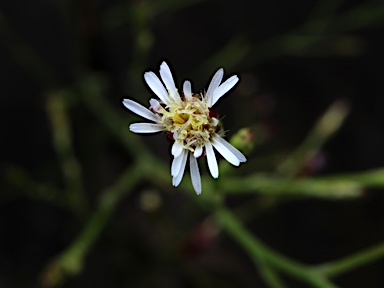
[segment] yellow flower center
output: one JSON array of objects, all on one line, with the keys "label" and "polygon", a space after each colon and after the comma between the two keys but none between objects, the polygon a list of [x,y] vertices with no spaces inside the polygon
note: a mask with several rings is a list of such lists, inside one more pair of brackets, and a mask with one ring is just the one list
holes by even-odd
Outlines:
[{"label": "yellow flower center", "polygon": [[197,146],[203,146],[218,129],[218,119],[210,116],[210,110],[204,98],[199,96],[198,94],[194,94],[191,98],[184,97],[183,100],[178,103],[171,103],[164,108],[158,113],[162,114],[161,121],[167,130],[173,133],[174,140],[182,143],[185,149],[188,149],[193,152]]}]

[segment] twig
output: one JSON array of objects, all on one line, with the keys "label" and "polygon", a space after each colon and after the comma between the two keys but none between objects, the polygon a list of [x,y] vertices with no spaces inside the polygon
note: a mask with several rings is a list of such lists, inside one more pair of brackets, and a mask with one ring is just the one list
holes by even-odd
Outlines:
[{"label": "twig", "polygon": [[384,242],[377,245],[364,250],[345,257],[344,258],[327,263],[312,268],[312,272],[321,275],[325,277],[334,277],[347,272],[368,264],[379,259],[384,257]]},{"label": "twig", "polygon": [[65,99],[65,92],[55,92],[48,95],[46,105],[46,111],[51,124],[52,140],[55,151],[59,161],[66,186],[67,194],[67,201],[70,207],[80,216],[86,216],[88,212],[88,204],[85,198],[82,183],[81,166],[75,155],[73,145],[71,129]]},{"label": "twig", "polygon": [[42,276],[42,283],[44,287],[53,287],[62,281],[68,275],[78,274],[82,269],[85,255],[87,254],[103,229],[114,210],[117,204],[122,197],[127,195],[132,189],[143,177],[142,168],[134,165],[133,167],[126,170],[119,178],[114,185],[106,189],[101,196],[96,210],[80,234],[66,250],[48,265]]},{"label": "twig", "polygon": [[315,274],[310,270],[310,267],[299,263],[284,256],[276,252],[264,244],[253,235],[246,230],[243,226],[233,215],[230,211],[223,207],[219,207],[214,213],[220,223],[222,228],[231,236],[233,237],[236,242],[246,250],[251,258],[256,262],[263,262],[267,263],[276,269],[305,282],[312,285],[313,287],[322,288],[335,288],[336,286],[321,275]]}]

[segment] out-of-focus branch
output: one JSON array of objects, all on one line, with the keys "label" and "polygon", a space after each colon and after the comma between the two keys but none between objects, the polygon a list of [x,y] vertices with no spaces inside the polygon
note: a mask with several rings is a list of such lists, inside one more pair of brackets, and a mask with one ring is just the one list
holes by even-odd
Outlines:
[{"label": "out-of-focus branch", "polygon": [[332,104],[317,122],[305,139],[291,155],[277,167],[276,171],[277,173],[286,177],[293,177],[301,170],[309,158],[322,147],[324,143],[332,137],[339,129],[343,123],[349,112],[349,106],[344,101],[338,100]]},{"label": "out-of-focus branch", "polygon": [[[12,195],[2,191],[1,201],[14,198],[20,196],[26,196],[32,199],[35,199],[39,201],[45,201],[59,207],[63,207],[67,208],[63,199],[61,191],[59,191],[50,183],[40,183],[33,179],[32,178],[27,171],[22,168],[17,166],[11,165],[5,170],[4,177],[6,187],[12,187]],[[15,194],[16,191],[20,194]]]},{"label": "out-of-focus branch", "polygon": [[340,259],[317,266],[315,266],[312,270],[314,273],[328,277],[334,277],[339,275],[350,271],[362,266],[366,265],[372,262],[384,257],[384,242],[359,252],[352,254]]},{"label": "out-of-focus branch", "polygon": [[256,263],[266,263],[278,270],[309,284],[313,287],[322,288],[335,288],[336,286],[324,277],[322,275],[313,273],[310,266],[304,265],[288,258],[278,253],[265,245],[247,230],[234,216],[230,211],[223,207],[219,207],[214,213],[221,226],[248,254]]},{"label": "out-of-focus branch", "polygon": [[353,179],[344,179],[324,180],[320,178],[304,178],[290,179],[262,174],[255,174],[243,177],[244,178],[228,177],[220,180],[219,186],[223,194],[233,194],[256,193],[268,195],[283,196],[305,196],[335,199],[355,197],[360,196],[364,185]]},{"label": "out-of-focus branch", "polygon": [[287,55],[303,56],[314,55],[318,56],[325,55],[351,56],[361,53],[361,46],[358,38],[350,37],[347,32],[368,27],[371,25],[384,25],[384,5],[382,1],[378,0],[367,1],[357,7],[337,15],[334,12],[340,3],[340,0],[336,0],[321,4],[313,14],[303,25],[287,33],[255,43],[251,43],[244,34],[232,39],[218,51],[204,61],[194,70],[196,75],[199,71],[210,71],[215,69],[220,65],[224,65],[228,69],[233,69],[240,66],[243,68],[249,67],[270,61],[276,58]]},{"label": "out-of-focus branch", "polygon": [[85,255],[87,254],[103,229],[114,210],[120,199],[130,193],[135,186],[143,177],[143,172],[140,166],[133,165],[133,166],[126,170],[113,185],[102,192],[97,208],[83,230],[69,247],[47,266],[42,276],[42,283],[43,287],[54,287],[65,279],[66,276],[79,273],[82,269]]},{"label": "out-of-focus branch", "polygon": [[76,157],[74,152],[72,136],[69,118],[65,98],[65,94],[62,90],[61,92],[52,92],[47,96],[46,110],[51,127],[53,146],[59,161],[66,186],[67,200],[69,205],[78,216],[85,216],[88,212],[88,205],[84,195],[82,184],[81,167]]},{"label": "out-of-focus branch", "polygon": [[370,187],[373,188],[380,188],[384,187],[384,168],[380,168],[375,170],[345,174],[340,174],[311,178],[304,178],[288,179],[271,175],[257,174],[246,176],[240,179],[228,176],[220,180],[219,186],[223,194],[232,194],[257,193],[267,195],[294,196],[307,196],[334,199],[356,197],[360,196],[364,188]]}]

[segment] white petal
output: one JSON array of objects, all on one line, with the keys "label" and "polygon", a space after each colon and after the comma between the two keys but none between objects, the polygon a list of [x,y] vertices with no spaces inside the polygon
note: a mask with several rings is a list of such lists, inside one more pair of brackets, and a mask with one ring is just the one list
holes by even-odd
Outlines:
[{"label": "white petal", "polygon": [[212,103],[213,97],[215,91],[219,86],[222,80],[224,73],[224,71],[221,67],[215,74],[212,79],[209,86],[205,96],[206,99],[209,107],[212,107]]},{"label": "white petal", "polygon": [[197,146],[195,149],[194,154],[193,154],[195,158],[197,158],[201,156],[203,151],[203,150],[202,146]]},{"label": "white petal", "polygon": [[161,111],[163,107],[160,104],[158,100],[152,98],[149,100],[150,106],[150,108],[154,110],[155,112],[159,112]]},{"label": "white petal", "polygon": [[[232,153],[238,158],[240,162],[246,162],[247,160],[245,156],[238,150],[228,142],[220,136],[216,135],[217,136],[214,136],[215,141],[219,142],[227,149]],[[224,156],[223,153],[222,155]]]},{"label": "white petal", "polygon": [[181,160],[180,168],[179,169],[178,174],[173,176],[172,181],[173,186],[175,186],[175,187],[179,185],[181,181],[184,174],[186,164],[187,156],[189,152],[188,150],[184,150],[180,156]]},{"label": "white petal", "polygon": [[143,106],[133,101],[128,99],[124,99],[123,102],[124,106],[130,110],[138,115],[143,117],[149,120],[151,120],[155,122],[157,122],[157,118],[155,114]]},{"label": "white petal", "polygon": [[173,79],[172,74],[169,67],[166,62],[162,62],[162,63],[160,66],[160,74],[163,81],[167,89],[170,96],[177,102],[179,102],[181,99],[179,94],[177,90]]},{"label": "white petal", "polygon": [[178,175],[183,161],[184,154],[188,152],[188,150],[182,149],[182,151],[178,156],[173,159],[171,167],[171,175],[174,176]]},{"label": "white petal", "polygon": [[226,160],[232,164],[232,165],[237,166],[240,164],[240,161],[236,155],[231,152],[228,148],[219,141],[216,139],[214,137],[211,143],[216,149]]},{"label": "white petal", "polygon": [[233,76],[228,79],[223,83],[214,91],[212,99],[211,107],[226,93],[239,81],[239,79],[237,75]]},{"label": "white petal", "polygon": [[182,152],[184,148],[183,149],[183,145],[179,142],[177,141],[176,140],[172,146],[171,153],[175,158],[179,156]]},{"label": "white petal", "polygon": [[218,122],[220,122],[217,118],[213,117],[212,116],[213,124],[215,127],[220,123]]},{"label": "white petal", "polygon": [[168,96],[169,98],[169,96],[164,86],[161,82],[159,78],[152,72],[147,72],[144,74],[144,78],[146,82],[153,92],[160,98],[163,103],[168,104],[169,102]]},{"label": "white petal", "polygon": [[189,81],[185,81],[183,85],[183,88],[184,96],[188,99],[192,98],[191,86],[191,82]]},{"label": "white petal", "polygon": [[216,159],[215,154],[213,150],[212,146],[210,142],[206,142],[205,145],[207,157],[208,165],[210,171],[213,178],[218,178],[219,175],[218,166]]},{"label": "white petal", "polygon": [[190,172],[192,184],[195,190],[198,195],[201,194],[201,189],[202,191],[201,185],[201,181],[199,169],[197,161],[195,157],[190,152],[189,162],[190,160]]},{"label": "white petal", "polygon": [[129,126],[130,131],[134,132],[135,133],[153,133],[163,131],[164,129],[163,125],[159,124],[147,123],[134,123]]}]

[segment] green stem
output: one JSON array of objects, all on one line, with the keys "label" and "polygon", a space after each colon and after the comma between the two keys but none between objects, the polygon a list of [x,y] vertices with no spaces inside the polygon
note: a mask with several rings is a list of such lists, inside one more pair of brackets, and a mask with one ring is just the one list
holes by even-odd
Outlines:
[{"label": "green stem", "polygon": [[379,168],[373,170],[353,173],[343,174],[338,174],[327,176],[317,178],[326,181],[335,181],[333,182],[342,181],[353,181],[360,184],[362,186],[369,187],[373,187],[380,188],[384,187],[384,168]]},{"label": "green stem", "polygon": [[334,277],[370,263],[383,257],[384,255],[384,242],[375,246],[338,260],[318,266],[312,269],[314,273],[328,277]]},{"label": "green stem", "polygon": [[[80,94],[85,104],[95,115],[117,138],[121,140],[130,155],[135,158],[146,156],[147,157],[151,157],[151,153],[141,141],[137,135],[128,131],[128,120],[121,116],[111,106],[102,96],[102,85],[103,79],[94,75],[87,78],[82,82],[80,84]],[[122,106],[121,111],[126,111]]]},{"label": "green stem", "polygon": [[276,170],[278,173],[287,177],[293,177],[302,169],[309,157],[311,157],[334,133],[338,131],[349,112],[349,107],[345,102],[338,100],[333,103],[317,122],[311,131],[299,147],[283,162],[278,166]]},{"label": "green stem", "polygon": [[53,93],[50,93],[47,98],[46,109],[49,120],[50,120],[53,146],[61,166],[63,177],[66,184],[67,196],[67,202],[74,212],[80,217],[86,216],[88,213],[88,204],[84,195],[82,184],[82,179],[81,166],[75,155],[72,138],[72,134],[70,122],[66,105],[65,96],[63,92],[57,92]]},{"label": "green stem", "polygon": [[45,283],[49,283],[48,286],[54,286],[61,282],[67,274],[76,274],[80,272],[83,266],[84,257],[97,239],[114,210],[117,204],[122,197],[127,195],[138,182],[143,178],[142,167],[133,165],[133,167],[125,171],[119,178],[112,187],[107,188],[101,195],[98,206],[96,210],[80,234],[70,246],[53,262],[49,264],[46,271],[44,272],[42,281]]},{"label": "green stem", "polygon": [[331,179],[315,178],[302,178],[290,179],[262,174],[253,174],[240,179],[228,176],[220,180],[220,186],[222,194],[228,194],[255,193],[255,192],[271,196],[273,195],[280,196],[307,196],[332,199],[351,198],[357,197],[361,195],[361,191],[364,186],[353,178],[338,179],[338,178]]},{"label": "green stem", "polygon": [[239,221],[234,217],[230,211],[223,207],[222,207],[215,210],[215,215],[222,227],[230,235],[245,249],[256,263],[265,262],[272,266],[276,269],[286,273],[287,274],[310,284],[314,287],[321,288],[332,288],[336,287],[334,284],[314,273],[306,266],[279,254],[266,246],[259,240],[245,229]]},{"label": "green stem", "polygon": [[277,274],[267,263],[256,263],[254,264],[259,264],[258,271],[260,272],[260,276],[264,279],[265,283],[269,285],[269,287],[274,288],[284,288],[286,287]]},{"label": "green stem", "polygon": [[67,208],[61,192],[57,188],[52,185],[48,183],[40,183],[31,177],[28,172],[20,167],[12,165],[5,170],[4,177],[5,182],[12,187],[11,193],[7,193],[7,188],[2,193],[1,201],[4,201],[4,199],[13,199],[21,195],[40,201],[45,201],[51,204],[59,207],[63,209]]}]

